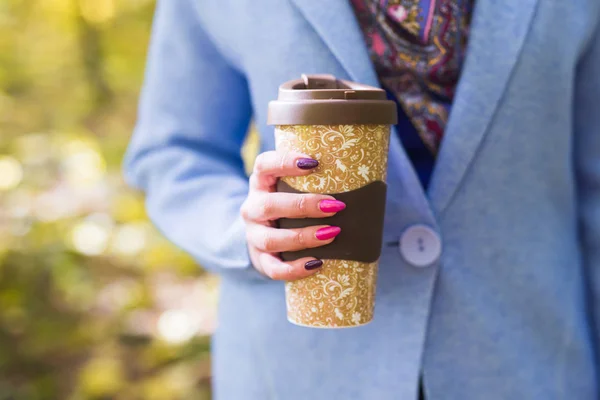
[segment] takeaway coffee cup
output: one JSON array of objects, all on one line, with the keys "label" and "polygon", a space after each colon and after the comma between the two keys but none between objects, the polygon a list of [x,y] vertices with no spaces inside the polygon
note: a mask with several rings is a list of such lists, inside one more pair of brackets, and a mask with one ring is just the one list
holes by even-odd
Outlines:
[{"label": "takeaway coffee cup", "polygon": [[277,190],[281,192],[302,193],[319,193],[331,195],[347,205],[346,209],[329,218],[315,219],[279,219],[279,228],[297,228],[321,224],[341,227],[341,232],[332,243],[322,247],[281,254],[283,260],[289,261],[308,256],[321,259],[324,263],[319,272],[307,278],[286,283],[287,319],[294,324],[311,327],[330,328],[353,327],[368,323],[373,319],[378,261],[381,253],[386,190],[386,174],[390,128],[398,120],[395,102],[387,100],[385,91],[377,88],[338,79],[331,75],[302,75],[301,79],[287,82],[280,86],[278,99],[269,103],[268,124],[275,125],[276,145],[278,150],[295,150],[306,154],[319,161],[319,166],[309,176],[285,177],[279,180]]}]

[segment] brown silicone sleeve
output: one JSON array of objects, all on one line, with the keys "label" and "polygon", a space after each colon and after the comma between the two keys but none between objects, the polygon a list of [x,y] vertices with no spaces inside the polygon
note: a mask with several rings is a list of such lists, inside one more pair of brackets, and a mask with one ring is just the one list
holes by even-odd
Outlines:
[{"label": "brown silicone sleeve", "polygon": [[[292,252],[285,252],[280,255],[284,261],[291,261],[304,257],[313,257],[321,259],[336,259],[357,261],[370,263],[378,260],[381,254],[386,193],[387,185],[381,181],[374,181],[358,189],[346,192],[331,195],[346,204],[346,209],[331,217],[323,218],[285,219],[279,219],[279,227],[285,229],[300,228],[317,225],[329,225],[341,227],[341,232],[332,243],[325,246]],[[304,193],[293,188],[281,180],[277,183],[277,191],[291,193]]]}]

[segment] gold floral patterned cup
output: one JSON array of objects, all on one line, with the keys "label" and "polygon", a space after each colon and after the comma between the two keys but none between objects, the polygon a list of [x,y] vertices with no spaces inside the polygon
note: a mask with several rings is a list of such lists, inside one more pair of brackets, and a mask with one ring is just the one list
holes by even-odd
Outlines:
[{"label": "gold floral patterned cup", "polygon": [[319,165],[311,175],[281,178],[277,190],[295,193],[326,193],[346,203],[347,208],[332,217],[321,219],[281,219],[280,228],[291,228],[322,224],[341,226],[342,232],[331,244],[317,248],[281,254],[284,261],[310,256],[323,260],[323,266],[318,272],[304,279],[285,283],[288,320],[294,324],[311,327],[328,328],[356,327],[373,320],[378,262],[381,251],[390,125],[396,123],[396,105],[387,99],[384,90],[338,79],[329,75],[303,75],[302,79],[288,82],[280,87],[278,100],[269,103],[269,123],[275,125],[276,145],[278,150],[291,150],[304,153],[319,161]]}]

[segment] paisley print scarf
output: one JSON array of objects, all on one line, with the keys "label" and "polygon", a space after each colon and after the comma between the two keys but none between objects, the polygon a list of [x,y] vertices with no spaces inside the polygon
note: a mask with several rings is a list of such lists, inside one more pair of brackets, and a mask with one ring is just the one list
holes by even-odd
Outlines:
[{"label": "paisley print scarf", "polygon": [[449,115],[452,102],[464,59],[473,4],[473,0],[351,0],[357,19],[362,30],[373,62],[382,86],[392,93],[412,123],[426,147],[435,155],[439,149]]}]

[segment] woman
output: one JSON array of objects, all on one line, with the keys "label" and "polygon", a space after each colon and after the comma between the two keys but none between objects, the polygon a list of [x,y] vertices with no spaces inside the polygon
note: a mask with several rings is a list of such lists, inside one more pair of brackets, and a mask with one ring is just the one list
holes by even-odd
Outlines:
[{"label": "woman", "polygon": [[[125,162],[129,181],[146,191],[149,215],[168,238],[195,256],[202,266],[222,276],[219,324],[214,339],[214,383],[216,399],[416,399],[421,381],[426,399],[597,399],[596,358],[600,257],[600,3],[595,0],[551,1],[529,0],[312,1],[308,0],[161,0],[158,6],[138,124]],[[391,140],[383,254],[380,261],[376,314],[372,324],[342,331],[299,328],[286,321],[282,280],[298,279],[319,272],[319,259],[284,264],[276,254],[285,250],[325,245],[336,238],[306,227],[300,243],[296,233],[271,227],[276,218],[333,215],[343,204],[320,203],[328,196],[272,193],[278,176],[308,174],[316,164],[307,153],[286,157],[274,151],[273,129],[266,125],[267,102],[276,97],[278,85],[304,73],[325,73],[370,85],[382,85],[402,109]],[[261,152],[250,180],[245,176],[240,151],[251,117],[261,135]],[[426,260],[413,258],[398,239],[419,232]]]}]

